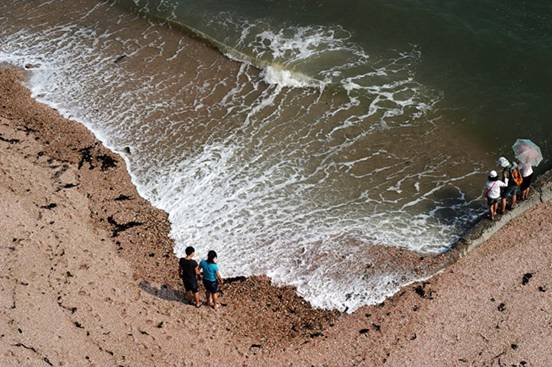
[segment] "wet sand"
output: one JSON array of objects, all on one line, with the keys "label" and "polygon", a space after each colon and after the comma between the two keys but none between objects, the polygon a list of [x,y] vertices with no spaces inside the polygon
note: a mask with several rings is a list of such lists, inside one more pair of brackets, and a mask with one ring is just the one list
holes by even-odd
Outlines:
[{"label": "wet sand", "polygon": [[166,215],[138,196],[122,159],[102,146],[84,126],[60,117],[56,111],[33,101],[20,82],[24,76],[20,71],[3,68],[0,73],[0,191],[2,239],[0,249],[0,365],[83,365],[230,366],[239,365],[414,366],[551,365],[552,356],[547,352],[552,345],[551,261],[549,244],[552,237],[551,202],[544,202],[509,223],[482,245],[457,261],[459,250],[437,257],[423,257],[414,253],[382,247],[374,247],[375,268],[415,264],[423,273],[455,262],[429,281],[407,287],[381,305],[361,308],[351,315],[313,309],[289,287],[274,287],[266,277],[236,278],[224,286],[223,307],[217,312],[205,307],[197,309],[184,303]]}]

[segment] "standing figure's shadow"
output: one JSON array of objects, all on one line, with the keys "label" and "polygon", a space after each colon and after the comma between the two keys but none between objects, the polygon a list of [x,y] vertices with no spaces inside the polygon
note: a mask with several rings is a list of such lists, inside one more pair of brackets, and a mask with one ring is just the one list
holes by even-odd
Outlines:
[{"label": "standing figure's shadow", "polygon": [[164,284],[157,288],[151,285],[148,281],[142,280],[139,284],[139,288],[148,293],[164,300],[172,301],[176,301],[178,302],[187,304],[188,302],[186,301],[184,292],[175,289],[168,285]]}]

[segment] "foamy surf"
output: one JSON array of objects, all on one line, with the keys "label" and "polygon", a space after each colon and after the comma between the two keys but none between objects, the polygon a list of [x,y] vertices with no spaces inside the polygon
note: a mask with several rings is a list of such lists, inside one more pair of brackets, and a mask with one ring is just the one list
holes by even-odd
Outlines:
[{"label": "foamy surf", "polygon": [[[57,13],[72,4],[52,4],[50,16],[37,9],[31,15],[13,8],[7,9],[30,23],[24,32],[19,24],[1,30],[0,60],[23,66],[28,63],[40,64],[29,81],[34,96],[58,109],[67,116],[84,122],[110,148],[121,153],[128,145],[133,153],[125,156],[131,175],[141,195],[169,214],[177,257],[191,243],[203,254],[208,249],[217,249],[226,275],[268,274],[276,283],[296,285],[300,294],[317,307],[353,310],[365,304],[376,303],[413,280],[426,275],[412,267],[392,264],[380,269],[371,253],[374,246],[384,245],[427,253],[443,253],[481,209],[473,198],[466,199],[465,185],[479,173],[470,159],[463,160],[467,143],[457,144],[458,135],[440,127],[438,119],[429,117],[442,95],[416,81],[413,65],[419,60],[420,50],[402,51],[351,77],[337,76],[345,69],[336,67],[324,69],[335,81],[314,79],[284,63],[267,63],[261,71],[247,63],[230,62],[217,52],[174,31],[104,5],[72,10],[83,17],[58,18]],[[437,154],[419,149],[419,140],[431,141]],[[366,269],[375,266],[377,271],[367,276]],[[435,139],[427,135],[428,127],[436,133]],[[350,269],[345,276],[335,270]],[[300,46],[295,42],[286,52]]]}]

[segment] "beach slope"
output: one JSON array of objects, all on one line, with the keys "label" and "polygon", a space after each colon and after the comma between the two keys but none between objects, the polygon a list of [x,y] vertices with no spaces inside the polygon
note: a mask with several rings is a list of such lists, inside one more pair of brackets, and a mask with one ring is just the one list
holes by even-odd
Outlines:
[{"label": "beach slope", "polygon": [[[1,366],[49,365],[264,366],[360,366],[502,366],[552,366],[552,282],[552,262],[550,245],[552,238],[552,202],[544,202],[512,221],[475,250],[428,281],[407,287],[381,305],[362,308],[350,315],[313,309],[289,287],[276,288],[264,277],[237,279],[227,285],[219,313],[204,307],[197,309],[183,303],[166,215],[138,196],[121,158],[101,145],[84,126],[61,117],[57,112],[32,100],[29,91],[20,84],[24,76],[19,70],[0,68],[0,229],[0,362]],[[419,262],[418,255],[400,255]]]}]

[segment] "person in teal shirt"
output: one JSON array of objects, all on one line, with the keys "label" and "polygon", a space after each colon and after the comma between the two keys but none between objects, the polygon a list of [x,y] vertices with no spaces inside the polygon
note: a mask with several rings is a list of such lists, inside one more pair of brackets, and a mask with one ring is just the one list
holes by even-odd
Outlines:
[{"label": "person in teal shirt", "polygon": [[208,305],[213,307],[215,310],[218,309],[218,300],[219,284],[223,284],[223,280],[219,270],[219,266],[217,263],[217,255],[215,251],[211,250],[208,252],[207,259],[201,260],[199,266],[202,272],[203,276],[203,284],[205,288],[206,292],[206,297]]}]

